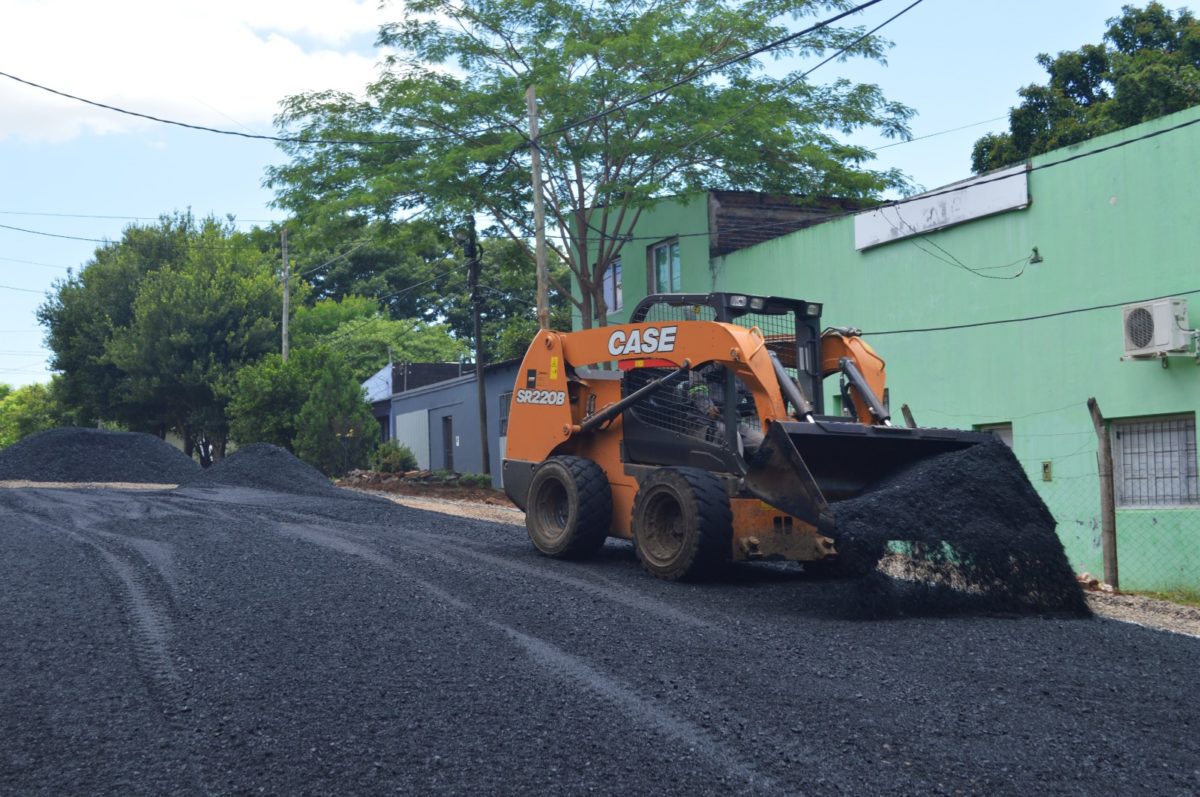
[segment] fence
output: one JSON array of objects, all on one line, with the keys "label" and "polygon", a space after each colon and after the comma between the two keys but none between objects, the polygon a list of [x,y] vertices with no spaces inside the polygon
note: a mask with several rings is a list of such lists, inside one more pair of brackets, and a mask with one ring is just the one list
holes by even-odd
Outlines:
[{"label": "fence", "polygon": [[[1194,415],[1106,420],[1103,427],[1112,448],[1116,536],[1115,559],[1121,589],[1127,590],[1200,592],[1200,488],[1197,477],[1196,438]],[[1098,464],[1099,439],[1094,428],[1085,425],[1087,407],[1081,403],[1072,407],[1070,429],[1063,414],[1042,423],[1012,423],[1009,441],[1029,478],[1056,519],[1058,532],[1073,568],[1103,579],[1105,574],[1100,468]]]}]

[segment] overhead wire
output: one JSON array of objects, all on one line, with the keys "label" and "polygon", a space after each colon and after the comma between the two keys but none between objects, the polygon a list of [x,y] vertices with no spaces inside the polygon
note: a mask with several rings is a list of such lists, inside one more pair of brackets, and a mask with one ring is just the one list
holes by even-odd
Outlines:
[{"label": "overhead wire", "polygon": [[[822,67],[838,59],[854,48],[922,3],[924,0],[914,0],[910,4],[869,30],[860,35],[851,42],[840,47],[832,54],[788,81],[773,88],[767,96],[772,96],[790,88]],[[685,143],[671,147],[676,151],[687,149],[716,134],[727,125],[743,116],[744,112],[740,110],[727,116],[709,130]],[[850,10],[846,14],[856,13],[866,8],[869,3]],[[606,233],[587,222],[589,228],[602,235]],[[795,38],[806,33],[802,31],[788,38]],[[534,142],[541,152],[545,153],[539,142]],[[626,237],[626,241],[635,239]],[[836,21],[840,16],[829,21]]]},{"label": "overhead wire", "polygon": [[[183,122],[123,108],[89,99],[40,84],[0,70],[0,76],[43,91],[89,105],[125,115],[159,123],[197,131],[249,139],[286,143],[343,146],[369,146],[414,144],[438,140],[462,139],[464,134],[436,134],[409,137],[362,139],[337,139],[270,135],[230,130]],[[474,136],[505,129],[502,125],[469,133]]]},{"label": "overhead wire", "polygon": [[1085,307],[1012,318],[930,327],[863,332],[864,336],[874,336],[949,331],[1027,322],[1120,307],[1131,304],[1149,302],[1200,293],[1200,288],[1190,290],[1180,291],[1156,297],[1133,299]]},{"label": "overhead wire", "polygon": [[701,79],[717,72],[766,52],[777,49],[798,39],[827,27],[845,18],[858,13],[882,1],[883,0],[866,0],[868,1],[821,21],[801,30],[722,60],[706,68],[676,80],[667,85],[622,101],[595,113],[540,134],[538,138],[553,137],[598,120],[617,112],[662,95],[688,83]]}]

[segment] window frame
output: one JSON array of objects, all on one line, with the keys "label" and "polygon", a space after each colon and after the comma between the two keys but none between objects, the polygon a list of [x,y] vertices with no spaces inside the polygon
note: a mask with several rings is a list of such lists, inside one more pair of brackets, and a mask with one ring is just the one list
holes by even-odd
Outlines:
[{"label": "window frame", "polygon": [[[1200,469],[1197,462],[1197,447],[1195,413],[1180,413],[1167,415],[1145,416],[1111,419],[1108,430],[1113,462],[1114,505],[1117,510],[1200,508]],[[1164,450],[1138,449],[1129,451],[1132,427],[1169,424],[1182,423],[1182,429],[1151,429],[1142,431],[1142,435],[1177,435],[1182,447],[1170,447]],[[1162,462],[1174,456],[1176,465],[1183,463],[1184,471],[1175,470],[1173,479],[1169,476],[1158,476],[1163,469]],[[1146,458],[1141,467],[1146,476],[1128,473],[1131,458],[1139,455]],[[1144,481],[1143,490],[1130,489],[1134,480]],[[1164,492],[1177,494],[1177,500],[1162,500]],[[1175,485],[1175,489],[1161,487],[1165,483],[1169,486],[1172,480]]]},{"label": "window frame", "polygon": [[[682,292],[682,263],[680,242],[678,237],[672,237],[653,244],[647,247],[647,289],[649,294]],[[664,289],[658,289],[658,270],[656,253],[663,250],[667,252],[668,284]]]},{"label": "window frame", "polygon": [[602,280],[602,291],[607,307],[607,315],[611,315],[622,311],[624,306],[623,299],[623,286],[622,259],[618,257],[612,260],[605,270]]}]

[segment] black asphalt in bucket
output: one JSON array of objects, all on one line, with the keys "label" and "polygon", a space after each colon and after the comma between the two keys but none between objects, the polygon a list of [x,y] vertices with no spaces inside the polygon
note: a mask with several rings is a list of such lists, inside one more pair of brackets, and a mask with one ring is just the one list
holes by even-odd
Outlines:
[{"label": "black asphalt in bucket", "polygon": [[859,577],[856,612],[874,616],[976,612],[1010,614],[1059,614],[1090,616],[1090,612],[1055,530],[1055,521],[1011,451],[998,440],[921,461],[878,483],[862,495],[833,504],[842,571]]}]

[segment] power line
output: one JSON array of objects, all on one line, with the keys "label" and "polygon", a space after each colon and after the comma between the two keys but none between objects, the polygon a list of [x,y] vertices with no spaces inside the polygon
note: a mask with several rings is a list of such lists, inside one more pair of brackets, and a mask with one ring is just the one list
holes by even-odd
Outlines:
[{"label": "power line", "polygon": [[[790,88],[822,67],[839,58],[861,43],[921,4],[925,0],[914,0],[912,2],[855,40],[843,46],[836,52],[801,73],[795,78],[779,85],[767,93],[768,97]],[[704,139],[714,136],[724,127],[742,116],[742,111],[727,116],[706,133],[671,149],[678,151],[686,149],[699,143]],[[768,222],[746,227],[731,227],[725,229],[735,232],[745,229],[751,229],[777,227],[795,227],[789,222]],[[595,233],[606,234],[603,230],[595,227],[592,223],[586,222],[588,229]],[[709,229],[702,233],[679,234],[678,238],[694,235],[710,235]],[[625,242],[637,240],[626,235]],[[541,150],[541,143],[535,143],[539,150]],[[839,216],[829,216],[835,218]]]},{"label": "power line", "polygon": [[[110,220],[149,221],[158,221],[162,216],[103,215],[93,214],[25,211],[0,210],[0,215],[40,216],[47,217],[78,218]],[[281,222],[287,219],[246,219],[236,218],[233,223],[264,223],[271,224]]]},{"label": "power line", "polygon": [[559,135],[645,101],[669,92],[685,84],[701,79],[721,70],[787,44],[831,25],[847,17],[859,13],[883,0],[868,0],[848,10],[794,33],[726,59],[686,77],[677,80],[665,86],[620,102],[596,113],[541,134],[540,138]]},{"label": "power line", "polygon": [[[420,136],[401,138],[350,140],[267,135],[211,127],[178,121],[130,110],[88,99],[62,91],[1,71],[0,76],[55,95],[114,112],[159,123],[192,130],[249,139],[286,143],[349,146],[402,145],[421,143],[438,140],[450,140],[463,139],[464,135],[452,134]],[[499,125],[471,134],[478,135],[502,129]]]},{"label": "power line", "polygon": [[914,137],[901,141],[894,142],[870,149],[871,152],[876,152],[893,147],[911,143],[944,135],[968,129],[1008,118],[1007,115],[963,125],[958,127]]},{"label": "power line", "polygon": [[868,332],[863,332],[863,336],[873,336],[948,331],[1025,322],[1120,307],[1130,304],[1148,302],[1200,293],[1200,288],[1192,290],[1175,292],[1170,294],[1143,299],[1135,299],[1081,308],[1077,308],[1030,316],[944,326]]},{"label": "power line", "polygon": [[[884,202],[870,207],[834,213],[820,219],[818,224],[868,212],[878,212],[903,205],[916,199],[928,199],[955,193],[1002,180],[1011,179],[1015,175],[1007,174],[972,181],[964,185],[956,185],[912,197]],[[1150,132],[1134,138],[1116,142],[1097,149],[1079,153],[1055,161],[1028,166],[1027,173],[1048,169],[1087,158],[1200,124],[1200,117],[1162,129]],[[768,222],[732,226],[721,229],[729,231],[749,231],[793,227],[795,223],[788,221]],[[679,233],[672,237],[679,238],[711,236],[712,230],[707,229],[702,231]],[[663,236],[625,236],[624,241],[662,241]],[[799,231],[790,228],[788,232]]]},{"label": "power line", "polygon": [[46,292],[43,290],[39,290],[16,287],[4,285],[0,285],[0,289],[32,293],[43,294]]},{"label": "power line", "polygon": [[8,225],[0,224],[0,228],[32,234],[57,238],[83,241],[106,244],[113,243],[113,241],[108,240],[52,233]]},{"label": "power line", "polygon": [[63,266],[19,259],[12,258],[0,257],[0,261],[11,262],[44,267],[65,270],[70,270],[74,267]]}]

